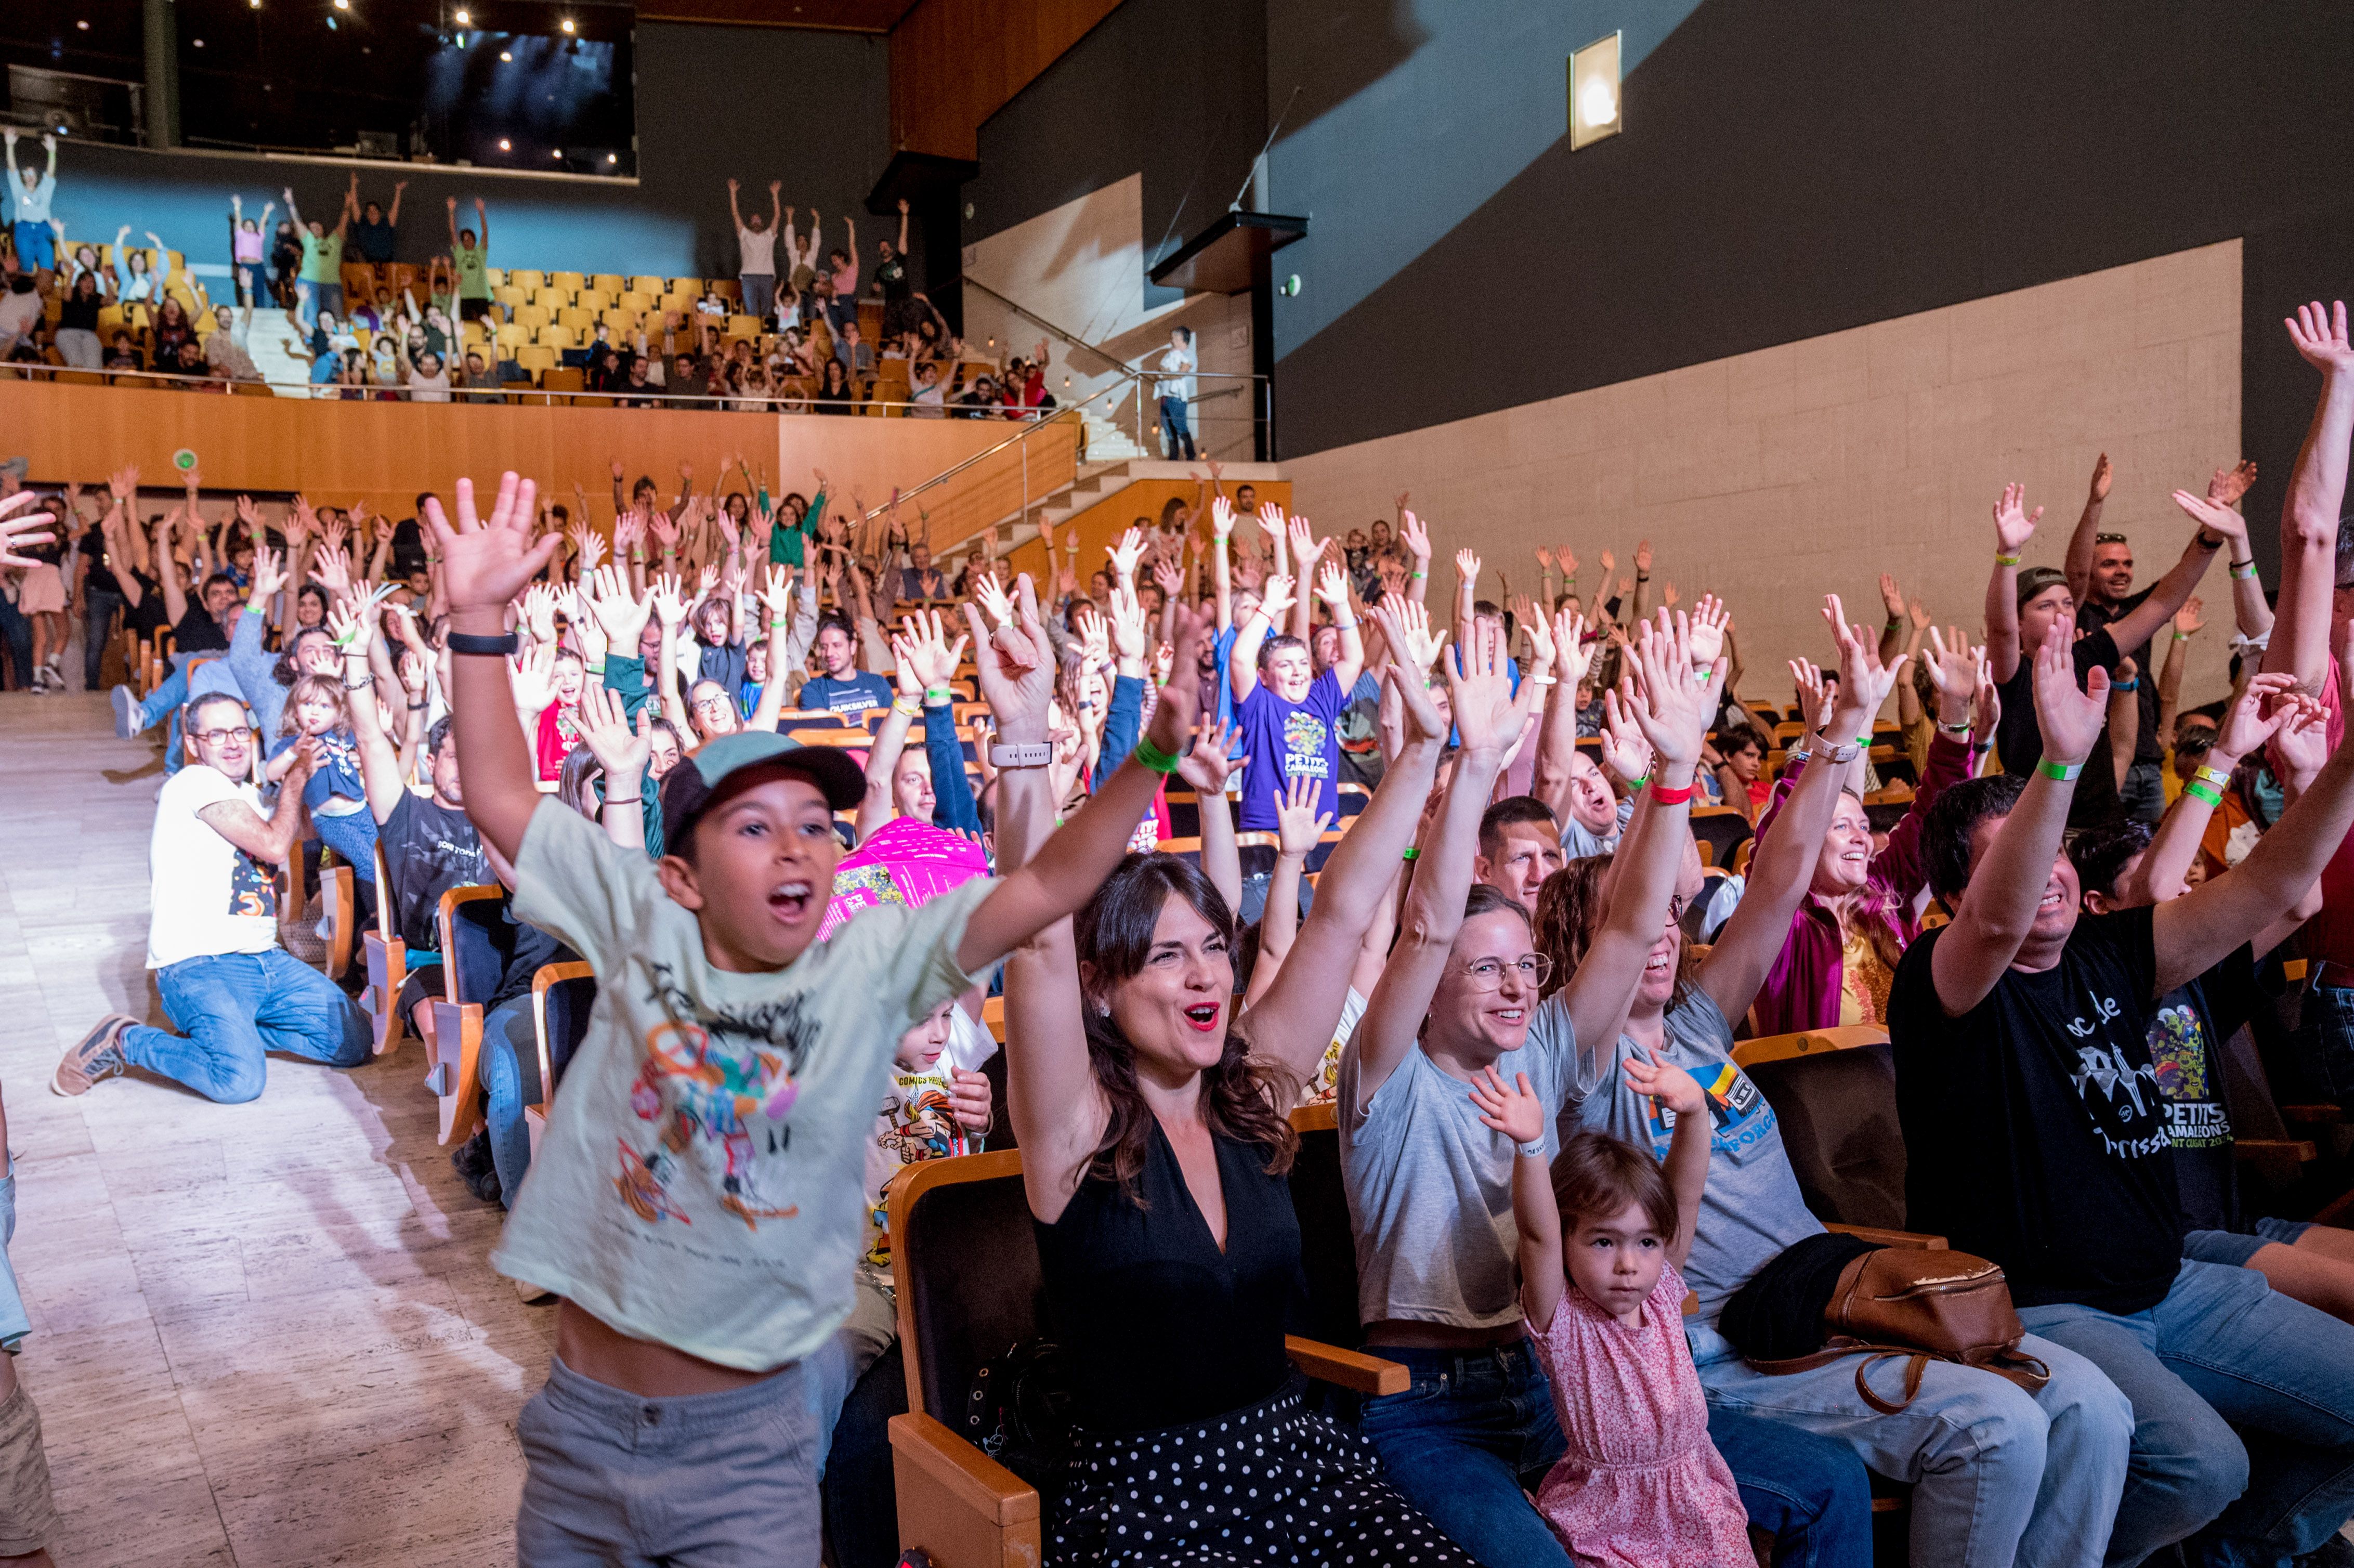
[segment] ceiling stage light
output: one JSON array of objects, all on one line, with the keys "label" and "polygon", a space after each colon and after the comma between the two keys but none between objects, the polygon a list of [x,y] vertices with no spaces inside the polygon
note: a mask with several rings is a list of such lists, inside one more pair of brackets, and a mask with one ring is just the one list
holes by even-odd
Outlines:
[{"label": "ceiling stage light", "polygon": [[462,7],[454,11],[454,18],[456,25],[461,27],[472,26],[470,11]]},{"label": "ceiling stage light", "polygon": [[1623,98],[1621,90],[1621,34],[1614,32],[1575,52],[1568,60],[1571,142],[1575,151],[1623,130]]},{"label": "ceiling stage light", "polygon": [[563,33],[568,36],[576,33],[576,24],[573,18],[567,16],[561,20],[560,26]]}]

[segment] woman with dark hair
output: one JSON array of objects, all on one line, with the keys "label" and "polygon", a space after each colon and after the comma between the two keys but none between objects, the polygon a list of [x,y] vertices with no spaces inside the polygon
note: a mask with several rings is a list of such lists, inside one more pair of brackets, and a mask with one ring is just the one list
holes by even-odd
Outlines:
[{"label": "woman with dark hair", "polygon": [[98,332],[99,314],[105,302],[101,288],[101,278],[111,288],[111,274],[91,270],[79,272],[61,303],[54,341],[59,353],[69,366],[95,371],[102,366],[103,350]]},{"label": "woman with dark hair", "polygon": [[151,337],[151,362],[160,366],[175,362],[182,344],[196,341],[195,329],[185,308],[176,297],[166,296],[157,308]]},{"label": "woman with dark hair", "polygon": [[[1157,1561],[1469,1563],[1382,1478],[1377,1462],[1353,1434],[1304,1407],[1285,1358],[1284,1318],[1303,1265],[1287,1177],[1297,1144],[1286,1114],[1331,1037],[1371,908],[1396,871],[1434,774],[1443,731],[1419,679],[1395,680],[1411,734],[1374,798],[1326,866],[1316,904],[1279,975],[1247,1015],[1235,1019],[1234,919],[1226,901],[1191,863],[1170,854],[1130,854],[1080,914],[1011,958],[1007,977],[1008,1092],[1052,1319],[1069,1370],[1076,1421],[1045,1558],[1057,1565],[1101,1562],[1116,1543],[1142,1542]],[[1026,577],[1020,584],[1021,616],[981,662],[981,681],[1009,743],[1044,739],[1054,662]],[[1000,863],[1011,867],[1045,836],[1054,805],[1040,768],[1001,773]],[[1165,687],[1137,759],[1165,772],[1197,705],[1190,682]],[[1205,626],[1179,609],[1177,665],[1192,668]],[[1133,769],[1124,766],[1093,804],[1106,806]]]},{"label": "woman with dark hair", "polygon": [[824,365],[822,383],[815,395],[816,412],[824,415],[847,415],[854,412],[852,404],[853,395],[846,371],[839,359],[828,359]]}]

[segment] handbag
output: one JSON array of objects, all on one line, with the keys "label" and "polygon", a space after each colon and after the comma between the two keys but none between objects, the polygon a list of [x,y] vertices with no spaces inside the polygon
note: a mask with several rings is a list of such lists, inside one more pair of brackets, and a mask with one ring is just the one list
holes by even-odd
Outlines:
[{"label": "handbag", "polygon": [[[1933,1359],[1987,1371],[2012,1382],[2032,1395],[2051,1379],[2046,1364],[2018,1351],[2026,1331],[2013,1307],[2002,1268],[1987,1259],[1951,1250],[1875,1246],[1853,1255],[1840,1267],[1821,1312],[1822,1348],[1810,1353],[1778,1359],[1750,1359],[1749,1365],[1771,1376],[1808,1371],[1848,1356],[1861,1356],[1854,1376],[1859,1395],[1871,1408],[1889,1415],[1903,1411],[1916,1398],[1927,1362]],[[1871,1389],[1865,1378],[1873,1366],[1891,1359],[1907,1361],[1902,1400],[1890,1401]]]},{"label": "handbag", "polygon": [[977,1370],[965,1403],[965,1437],[1044,1494],[1052,1487],[1071,1437],[1070,1392],[1057,1346],[1040,1338],[1021,1341]]}]

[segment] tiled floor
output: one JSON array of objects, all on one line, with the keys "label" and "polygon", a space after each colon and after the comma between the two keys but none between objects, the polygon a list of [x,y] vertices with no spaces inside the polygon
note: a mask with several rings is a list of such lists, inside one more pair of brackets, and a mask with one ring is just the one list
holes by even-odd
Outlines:
[{"label": "tiled floor", "polygon": [[521,1465],[512,1429],[520,1404],[543,1378],[553,1335],[552,1309],[526,1308],[484,1261],[501,1216],[465,1192],[436,1141],[417,1044],[346,1074],[273,1057],[266,1095],[248,1106],[217,1106],[156,1079],[113,1080],[70,1102],[47,1089],[58,1054],[106,1011],[164,1020],[143,965],[148,902],[146,843],[162,764],[153,743],[115,741],[101,697],[0,694],[0,1075],[18,1179],[16,1234],[10,1251],[34,1324],[17,1367],[40,1408],[63,1530],[50,1548],[63,1568],[382,1564],[415,1568],[509,1562]]}]

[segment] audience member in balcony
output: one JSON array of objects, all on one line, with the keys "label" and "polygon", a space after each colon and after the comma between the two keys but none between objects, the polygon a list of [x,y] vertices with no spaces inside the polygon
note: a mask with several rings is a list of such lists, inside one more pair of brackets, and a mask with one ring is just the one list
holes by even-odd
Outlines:
[{"label": "audience member in balcony", "polygon": [[848,237],[846,246],[830,250],[827,257],[831,291],[825,313],[829,323],[837,331],[845,322],[856,320],[856,302],[860,270],[856,254],[856,232],[854,217],[845,217]]},{"label": "audience member in balcony", "polygon": [[1172,328],[1169,346],[1158,361],[1159,376],[1156,388],[1165,458],[1171,461],[1194,461],[1198,455],[1190,428],[1190,404],[1194,395],[1196,358],[1192,329],[1182,325]]},{"label": "audience member in balcony", "polygon": [[913,406],[908,411],[909,417],[920,418],[943,418],[947,417],[945,388],[938,363],[925,362],[915,366],[915,385],[910,400]]},{"label": "audience member in balcony", "polygon": [[477,320],[490,315],[493,301],[487,275],[488,225],[484,201],[475,197],[476,228],[461,228],[457,221],[458,199],[453,196],[445,200],[451,239],[450,256],[454,269],[458,312],[461,320]]},{"label": "audience member in balcony", "polygon": [[182,345],[197,340],[197,328],[177,297],[165,297],[158,306],[149,334],[151,353],[159,368],[171,362],[176,369]]},{"label": "audience member in balcony", "polygon": [[738,207],[739,182],[731,176],[727,182],[730,210],[739,245],[739,282],[744,313],[759,318],[768,318],[774,302],[776,283],[775,249],[781,222],[779,207],[781,182],[772,180],[768,186],[771,200],[771,213],[763,216],[756,209],[747,218]]},{"label": "audience member in balcony", "polygon": [[353,188],[345,191],[332,229],[316,220],[302,220],[290,185],[281,190],[290,216],[295,222],[302,252],[297,279],[298,314],[302,327],[307,331],[323,310],[343,314],[341,261],[348,227],[355,214],[355,174]]},{"label": "audience member in balcony", "polygon": [[7,277],[7,292],[0,297],[0,357],[15,359],[20,347],[31,346],[34,359],[38,359],[38,337],[46,306],[37,289],[36,273],[20,271]]},{"label": "audience member in balcony", "polygon": [[795,230],[796,207],[787,207],[781,232],[786,256],[787,281],[792,291],[801,298],[806,321],[810,305],[809,294],[819,275],[816,270],[820,246],[821,215],[812,208],[811,228],[805,244],[797,236]]},{"label": "audience member in balcony", "polygon": [[815,393],[816,412],[822,415],[848,415],[855,412],[854,393],[847,373],[840,360],[828,358],[823,365],[820,384]]},{"label": "audience member in balcony", "polygon": [[[351,245],[376,272],[377,282],[382,283],[387,276],[385,270],[394,260],[402,197],[408,180],[397,180],[389,213],[373,200],[364,203],[350,231]],[[355,172],[353,187],[356,190],[357,175]]]},{"label": "audience member in balcony", "polygon": [[471,404],[499,404],[504,401],[499,380],[480,347],[468,347],[463,359],[462,387],[466,389],[459,400]]},{"label": "audience member in balcony", "polygon": [[884,302],[881,333],[885,336],[898,328],[894,324],[910,315],[916,296],[907,264],[909,202],[903,196],[896,201],[899,221],[896,244],[889,238],[878,239],[878,259],[874,277]]},{"label": "audience member in balcony", "polygon": [[[103,368],[110,371],[137,371],[144,368],[144,362],[132,333],[127,328],[118,328],[106,355]],[[0,302],[0,310],[5,310],[5,302]]]},{"label": "audience member in balcony", "polygon": [[441,355],[429,349],[407,361],[404,366],[404,379],[408,400],[422,403],[447,403],[451,401],[451,382]]},{"label": "audience member in balcony", "polygon": [[258,382],[262,379],[260,371],[251,357],[249,347],[254,306],[248,302],[237,313],[226,304],[216,307],[212,314],[212,330],[207,334],[202,344],[206,360],[217,374],[235,381]]},{"label": "audience member in balcony", "polygon": [[101,276],[111,284],[111,275],[86,270],[77,275],[59,303],[59,313],[52,336],[56,347],[68,365],[80,369],[100,369],[104,351],[98,331],[99,316],[106,300],[101,290]]},{"label": "audience member in balcony", "polygon": [[274,298],[281,308],[294,309],[298,302],[300,271],[303,255],[300,230],[291,217],[280,219],[271,239],[270,260]]},{"label": "audience member in balcony", "polygon": [[44,134],[40,139],[47,157],[47,169],[37,169],[29,164],[20,169],[16,162],[17,131],[12,126],[5,131],[5,158],[9,171],[8,189],[13,204],[13,238],[19,265],[31,273],[55,272],[57,265],[55,235],[52,226],[52,208],[57,183],[57,146],[54,135]]}]

